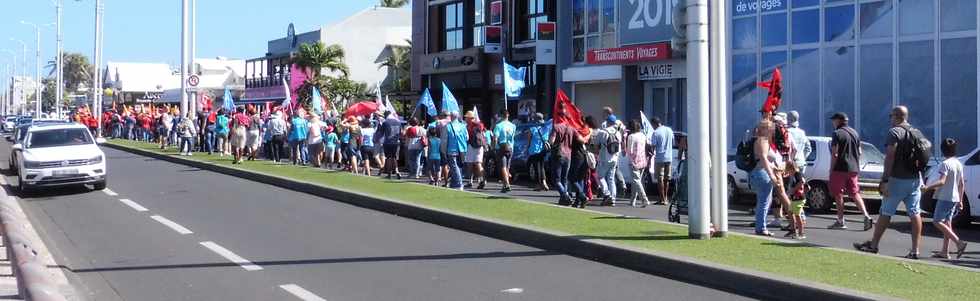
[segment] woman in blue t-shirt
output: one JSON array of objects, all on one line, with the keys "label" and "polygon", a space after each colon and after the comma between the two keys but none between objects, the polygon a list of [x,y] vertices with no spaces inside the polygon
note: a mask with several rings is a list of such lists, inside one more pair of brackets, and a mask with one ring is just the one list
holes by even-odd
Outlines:
[{"label": "woman in blue t-shirt", "polygon": [[230,145],[227,143],[230,130],[229,125],[230,119],[225,113],[224,109],[220,109],[217,114],[215,126],[215,138],[218,152],[220,156],[230,155],[230,152],[226,150]]}]

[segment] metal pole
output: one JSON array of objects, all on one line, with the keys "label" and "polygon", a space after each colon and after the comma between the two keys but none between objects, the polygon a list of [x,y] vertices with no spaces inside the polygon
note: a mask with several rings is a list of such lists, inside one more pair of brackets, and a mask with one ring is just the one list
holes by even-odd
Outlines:
[{"label": "metal pole", "polygon": [[94,50],[94,63],[95,69],[92,75],[92,110],[93,116],[97,121],[96,137],[102,137],[102,120],[101,116],[102,104],[102,69],[101,65],[102,55],[102,19],[104,10],[102,0],[96,0],[95,11],[95,27]]},{"label": "metal pole", "polygon": [[56,4],[57,18],[56,16],[57,36],[57,55],[56,59],[57,69],[57,86],[55,103],[56,109],[56,115],[58,119],[62,118],[62,102],[64,98],[64,89],[63,66],[63,38],[61,22],[63,10],[63,0],[57,0]]},{"label": "metal pole", "polygon": [[711,166],[710,174],[711,182],[711,219],[716,231],[714,236],[721,237],[726,236],[728,231],[728,196],[727,189],[728,185],[727,164],[727,111],[728,93],[727,52],[728,44],[725,17],[727,13],[727,5],[717,3],[709,7],[710,13],[709,25],[711,56],[710,68],[711,84],[710,108]]},{"label": "metal pole", "polygon": [[709,174],[709,140],[708,113],[709,79],[708,68],[709,58],[708,53],[707,0],[688,0],[686,8],[688,17],[687,35],[689,39],[687,50],[689,80],[688,85],[689,153],[688,157],[689,187],[688,193],[689,203],[689,236],[698,239],[706,239],[709,235],[709,206],[708,202],[710,197]]},{"label": "metal pole", "polygon": [[[196,62],[196,46],[197,12],[197,0],[190,0],[191,2],[190,36],[189,47],[190,64],[189,68],[191,74],[198,74]],[[190,119],[195,119],[198,108],[197,107],[198,92],[194,91],[190,95],[188,103]]]},{"label": "metal pole", "polygon": [[35,24],[36,34],[36,71],[35,75],[36,81],[35,110],[35,118],[39,118],[42,111],[41,94],[43,86],[41,82],[41,58],[40,27]]},{"label": "metal pole", "polygon": [[181,93],[180,113],[182,118],[188,118],[188,96],[187,91],[188,63],[188,46],[189,39],[188,34],[189,20],[188,16],[189,12],[189,0],[182,0],[182,15],[181,38],[180,44],[181,44],[180,58],[181,74]]}]

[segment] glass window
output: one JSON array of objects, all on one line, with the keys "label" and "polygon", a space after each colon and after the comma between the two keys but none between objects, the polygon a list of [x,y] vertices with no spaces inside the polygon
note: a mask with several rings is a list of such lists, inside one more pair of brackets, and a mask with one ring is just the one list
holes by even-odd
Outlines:
[{"label": "glass window", "polygon": [[588,0],[588,12],[587,33],[594,33],[598,32],[599,28],[600,15],[599,12],[600,11],[599,6],[599,0]]},{"label": "glass window", "polygon": [[611,0],[603,0],[602,15],[603,23],[604,25],[602,31],[605,32],[615,32],[616,22],[615,9],[616,5],[615,1]]},{"label": "glass window", "polygon": [[819,133],[820,123],[825,116],[819,116],[819,114],[807,114],[807,112],[819,112],[820,94],[820,86],[817,81],[821,70],[819,53],[816,49],[792,50],[792,59],[788,69],[794,71],[790,75],[790,81],[791,98],[788,102],[787,110],[796,110],[804,116],[812,116],[810,117],[801,117],[800,123],[800,127],[809,133],[815,135]]},{"label": "glass window", "polygon": [[737,19],[733,21],[733,28],[732,45],[733,49],[752,49],[758,47],[758,37],[756,25],[756,17],[750,17],[748,18]]},{"label": "glass window", "polygon": [[[788,79],[790,75],[787,67],[788,53],[784,51],[776,51],[772,52],[764,52],[761,56],[761,72],[760,81],[766,81],[771,80],[775,68],[780,68],[780,71],[784,80]],[[790,89],[784,84],[783,94],[784,98],[783,107],[786,107],[786,100],[790,94]],[[760,89],[759,92],[764,101],[765,96],[769,91],[765,89]],[[759,107],[761,109],[761,102]]]},{"label": "glass window", "polygon": [[[908,107],[910,111],[910,123],[921,130],[926,137],[933,138],[935,125],[934,120],[934,86],[934,43],[931,39],[927,41],[904,42],[899,45],[899,94],[898,102]],[[971,87],[976,87],[975,81]]]},{"label": "glass window", "polygon": [[573,35],[581,35],[585,33],[585,0],[573,0],[572,4],[573,24]]},{"label": "glass window", "polygon": [[977,147],[977,132],[978,126],[976,117],[977,109],[977,90],[975,89],[977,80],[977,41],[975,37],[943,40],[941,50],[941,66],[942,74],[941,78],[942,138],[951,137],[959,140],[958,155],[965,155]]},{"label": "glass window", "polygon": [[848,5],[847,6],[829,7],[825,9],[825,18],[826,34],[825,41],[837,41],[852,40],[854,36],[855,15],[854,6]]},{"label": "glass window", "polygon": [[484,32],[485,16],[484,12],[485,6],[485,0],[473,0],[474,14],[473,37],[473,46],[480,46],[484,45],[484,38],[485,40]]},{"label": "glass window", "polygon": [[891,37],[893,32],[893,17],[895,11],[890,0],[880,2],[864,3],[860,4],[860,33],[862,38]]},{"label": "glass window", "polygon": [[[824,70],[823,77],[824,89],[823,100],[824,110],[823,119],[831,115],[835,112],[844,112],[850,116],[855,116],[855,76],[854,72],[855,64],[855,48],[852,46],[844,46],[840,47],[823,48],[824,60]],[[824,135],[829,135],[832,130],[828,127],[818,131]]]},{"label": "glass window", "polygon": [[526,18],[527,21],[521,26],[526,26],[526,28],[519,28],[519,39],[523,41],[533,40],[537,39],[537,23],[548,22],[548,17],[546,13],[546,8],[544,0],[526,0],[526,4],[527,6],[522,15],[522,18]]},{"label": "glass window", "polygon": [[746,55],[734,55],[732,61],[732,101],[731,112],[732,116],[747,117],[745,118],[732,118],[732,141],[740,141],[747,130],[754,126],[758,118],[747,118],[750,116],[758,116],[758,111],[762,103],[761,94],[757,92],[756,79],[756,57],[753,53]]},{"label": "glass window", "polygon": [[945,32],[952,31],[971,30],[976,29],[977,7],[977,0],[943,0],[940,9],[940,20],[941,30]]},{"label": "glass window", "polygon": [[793,9],[794,8],[805,7],[814,6],[819,4],[820,0],[792,0]]},{"label": "glass window", "polygon": [[904,35],[931,33],[934,31],[934,5],[933,0],[899,0],[899,21],[900,33]]},{"label": "glass window", "polygon": [[66,146],[87,145],[93,143],[90,134],[86,129],[71,128],[69,129],[61,129],[38,131],[32,132],[30,140],[26,144],[26,148],[40,148]]},{"label": "glass window", "polygon": [[884,146],[886,129],[890,127],[889,109],[892,105],[893,93],[892,94],[893,59],[892,44],[879,44],[877,45],[865,45],[861,46],[860,64],[859,68],[861,89],[859,102],[861,107],[858,119],[860,123],[859,133],[863,141],[867,141],[877,146]]},{"label": "glass window", "polygon": [[584,62],[586,57],[586,51],[584,43],[584,38],[580,37],[576,37],[578,38],[573,38],[573,60],[576,62]]},{"label": "glass window", "polygon": [[733,16],[741,16],[752,15],[758,12],[757,4],[755,0],[733,0],[732,3],[732,8]]},{"label": "glass window", "polygon": [[855,1],[853,0],[824,0],[825,3],[830,4],[842,3],[849,2],[853,3]]},{"label": "glass window", "polygon": [[819,10],[813,9],[815,10],[794,11],[792,17],[792,38],[793,44],[814,43],[819,42],[820,30],[819,26],[820,22],[819,15]]},{"label": "glass window", "polygon": [[443,26],[444,30],[444,50],[451,50],[463,48],[463,4],[458,2],[445,5],[443,10],[444,12],[445,18]]},{"label": "glass window", "polygon": [[773,46],[777,46],[786,45],[787,39],[787,15],[784,13],[776,13],[778,14],[764,15],[762,17],[762,23],[761,25],[764,30],[762,30],[762,47]]},{"label": "glass window", "polygon": [[607,33],[602,36],[602,41],[600,47],[603,48],[614,48],[618,46],[617,43],[617,38],[615,34],[616,33]]}]

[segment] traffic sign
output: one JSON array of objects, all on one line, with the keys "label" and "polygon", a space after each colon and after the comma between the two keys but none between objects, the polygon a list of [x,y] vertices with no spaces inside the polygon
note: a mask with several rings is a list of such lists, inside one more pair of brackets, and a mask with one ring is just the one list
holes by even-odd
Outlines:
[{"label": "traffic sign", "polygon": [[196,87],[199,85],[200,81],[200,79],[198,75],[190,75],[187,80],[187,84],[192,87]]}]

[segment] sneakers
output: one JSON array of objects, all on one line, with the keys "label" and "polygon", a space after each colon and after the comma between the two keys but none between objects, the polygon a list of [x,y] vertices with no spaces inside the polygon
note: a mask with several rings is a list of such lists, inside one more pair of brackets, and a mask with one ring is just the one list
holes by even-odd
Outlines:
[{"label": "sneakers", "polygon": [[846,230],[847,228],[847,227],[842,221],[838,220],[839,221],[835,221],[835,223],[829,226],[828,229],[837,230]]},{"label": "sneakers", "polygon": [[871,253],[876,254],[878,253],[878,248],[873,246],[871,241],[866,241],[862,243],[854,243],[853,246],[856,250],[863,252]]},{"label": "sneakers", "polygon": [[961,242],[961,244],[957,246],[957,250],[956,254],[957,254],[956,258],[959,259],[961,258],[965,251],[967,246],[967,243],[965,242]]},{"label": "sneakers", "polygon": [[867,231],[873,228],[875,221],[869,217],[867,216],[865,216],[863,222],[863,231]]},{"label": "sneakers", "polygon": [[503,187],[500,192],[503,193],[507,193],[511,191],[511,188],[509,187]]}]

